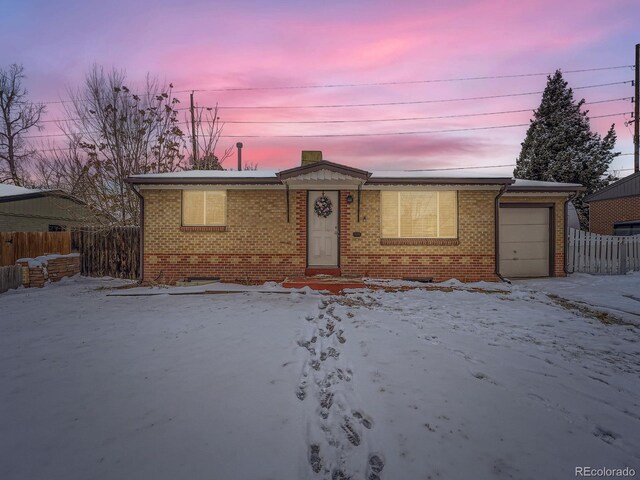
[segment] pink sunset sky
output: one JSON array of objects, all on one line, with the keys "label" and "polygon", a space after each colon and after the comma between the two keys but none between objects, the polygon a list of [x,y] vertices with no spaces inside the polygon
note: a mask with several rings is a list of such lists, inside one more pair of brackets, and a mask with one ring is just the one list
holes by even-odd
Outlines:
[{"label": "pink sunset sky", "polygon": [[[31,98],[41,101],[66,100],[68,89],[78,87],[92,64],[126,69],[131,89],[149,73],[174,84],[176,90],[194,90],[198,106],[220,105],[220,116],[225,125],[221,147],[244,143],[243,158],[264,168],[287,168],[299,164],[300,150],[322,150],[326,159],[368,169],[423,169],[514,164],[526,131],[526,125],[540,100],[540,94],[474,100],[358,107],[310,108],[316,106],[427,101],[538,92],[545,88],[546,76],[441,82],[422,82],[426,80],[511,75],[632,65],[635,44],[640,42],[640,4],[636,1],[405,1],[387,2],[365,1],[185,1],[6,1],[2,3],[0,66],[6,67],[13,62],[24,64]],[[594,103],[588,107],[592,116],[621,114],[592,120],[592,127],[602,134],[615,122],[620,153],[633,152],[631,129],[623,124],[634,107],[629,100],[614,100],[634,95],[631,83],[575,90],[575,96]],[[565,74],[573,88],[632,80],[632,67]],[[417,82],[374,86],[237,90],[242,88],[375,83]],[[613,170],[631,168],[634,157],[625,154],[614,161]],[[474,130],[394,135],[322,137],[317,135],[345,135],[464,130]],[[62,117],[61,104],[48,104],[47,121]],[[42,135],[60,133],[54,122],[46,122]],[[459,116],[513,110],[523,112],[474,116]],[[183,107],[188,105],[188,92],[178,94]],[[295,123],[330,120],[344,123]],[[511,166],[492,170],[510,173]],[[226,168],[234,168],[235,161],[227,160]],[[234,123],[287,121],[292,123]]]}]

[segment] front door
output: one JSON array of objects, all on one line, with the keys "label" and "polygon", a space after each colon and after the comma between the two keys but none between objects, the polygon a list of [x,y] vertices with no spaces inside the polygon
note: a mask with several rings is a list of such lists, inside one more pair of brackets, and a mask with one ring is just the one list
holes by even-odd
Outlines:
[{"label": "front door", "polygon": [[[339,223],[339,191],[308,191],[308,239],[307,262],[309,267],[338,267]],[[320,213],[316,212],[316,205]]]}]

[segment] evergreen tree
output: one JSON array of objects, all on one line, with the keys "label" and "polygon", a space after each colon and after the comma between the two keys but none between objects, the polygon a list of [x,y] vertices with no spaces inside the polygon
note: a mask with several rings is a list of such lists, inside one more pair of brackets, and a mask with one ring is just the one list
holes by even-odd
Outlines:
[{"label": "evergreen tree", "polygon": [[586,192],[579,194],[573,201],[583,227],[588,226],[588,205],[582,201],[585,196],[607,185],[616,178],[606,173],[612,160],[620,153],[614,151],[616,136],[613,124],[604,138],[590,129],[588,110],[581,111],[585,99],[575,102],[572,90],[562,76],[561,70],[557,70],[553,76],[549,76],[539,108],[535,111],[525,138],[514,172],[515,178],[534,180],[579,183],[587,188]]}]

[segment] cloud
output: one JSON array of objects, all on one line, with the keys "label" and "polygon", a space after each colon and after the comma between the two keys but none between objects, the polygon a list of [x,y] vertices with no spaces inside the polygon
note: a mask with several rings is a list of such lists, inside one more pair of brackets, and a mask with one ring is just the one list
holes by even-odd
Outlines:
[{"label": "cloud", "polygon": [[[421,0],[408,0],[401,2],[339,1],[309,2],[250,0],[223,3],[202,0],[177,3],[165,1],[51,2],[17,2],[0,34],[0,66],[16,61],[25,63],[30,91],[41,100],[64,98],[67,86],[79,86],[92,63],[127,68],[131,84],[142,82],[147,71],[175,84],[177,89],[383,82],[522,73],[629,63],[635,25],[632,21],[640,11],[637,1],[623,0],[616,9],[604,2],[585,0],[546,0],[517,2],[506,0],[432,2]],[[313,143],[335,158],[402,168],[414,165],[511,161],[517,153],[523,132],[515,128],[459,134],[385,137],[315,139],[245,138],[245,157],[253,156],[261,165],[290,166],[298,162],[300,150]],[[499,80],[346,88],[196,92],[196,102],[202,106],[310,105],[352,103],[401,102],[423,99],[456,98],[542,90],[544,77]],[[517,109],[534,109],[539,101],[538,95],[478,101],[340,109],[261,109],[220,111],[221,119],[251,121],[384,119],[413,116],[437,116]],[[236,135],[259,135],[380,132],[476,127],[527,122],[529,112],[519,114],[405,122],[287,125],[265,124],[226,124],[225,133]],[[616,71],[571,76],[572,86],[627,79],[628,72]],[[579,91],[589,101],[629,95],[628,85],[617,88]],[[593,114],[614,112],[627,107],[603,104],[593,107]],[[599,129],[614,120],[621,125],[619,117],[593,123]],[[624,143],[631,137],[625,128],[617,129]],[[59,109],[52,105],[49,118],[56,118]],[[188,102],[188,93],[182,93],[182,107]]]}]

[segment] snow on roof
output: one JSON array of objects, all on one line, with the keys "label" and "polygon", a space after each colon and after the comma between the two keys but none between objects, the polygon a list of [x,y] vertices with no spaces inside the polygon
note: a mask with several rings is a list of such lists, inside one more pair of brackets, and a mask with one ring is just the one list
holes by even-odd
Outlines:
[{"label": "snow on roof", "polygon": [[[471,169],[427,170],[406,170],[372,171],[370,179],[374,180],[379,179],[482,179],[497,180],[510,179],[511,175],[485,171],[481,169]],[[227,171],[219,170],[197,170],[155,174],[147,174],[133,175],[131,179],[164,180],[169,179],[182,180],[205,179],[209,180],[222,179],[256,179],[275,180],[280,170],[264,170]],[[582,187],[579,184],[525,180],[517,179],[512,186],[526,188],[540,188],[563,187],[567,188]]]},{"label": "snow on roof", "polygon": [[581,187],[581,184],[571,183],[554,182],[544,181],[540,181],[520,179],[516,179],[512,187],[556,187],[560,186],[567,187]]},{"label": "snow on roof", "polygon": [[6,197],[13,196],[26,195],[41,192],[44,190],[32,189],[26,188],[13,185],[5,184],[0,184],[0,197]]},{"label": "snow on roof", "polygon": [[180,179],[185,178],[255,178],[275,178],[279,170],[246,170],[242,171],[220,170],[192,170],[190,171],[181,171],[165,173],[145,174],[134,175],[130,178],[146,178],[150,179],[157,178],[176,178]]},{"label": "snow on roof", "polygon": [[[137,179],[195,179],[199,178],[206,179],[212,179],[216,178],[225,179],[231,179],[235,178],[242,179],[264,178],[269,179],[276,178],[279,170],[226,171],[216,170],[193,170],[191,171],[182,171],[166,173],[152,174],[145,174],[135,175],[130,178]],[[477,171],[471,172],[464,170],[397,170],[393,171],[372,171],[371,179],[379,178],[511,178],[508,176]]]},{"label": "snow on roof", "polygon": [[469,171],[465,169],[459,170],[407,170],[385,171],[373,171],[371,177],[372,179],[381,178],[438,178],[480,178],[499,179],[510,178],[510,176],[479,171]]}]

